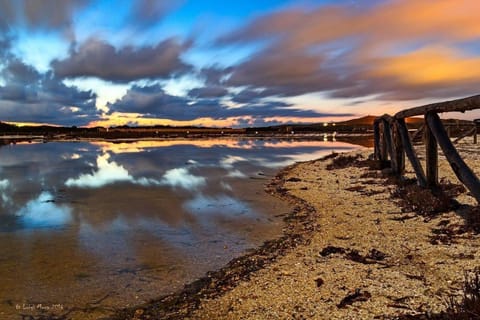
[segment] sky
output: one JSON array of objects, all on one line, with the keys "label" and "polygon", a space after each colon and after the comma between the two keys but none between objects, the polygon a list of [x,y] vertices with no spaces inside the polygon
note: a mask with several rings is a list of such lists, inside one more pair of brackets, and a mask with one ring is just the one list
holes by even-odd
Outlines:
[{"label": "sky", "polygon": [[[239,127],[334,121],[368,115],[379,115],[429,103],[480,94],[480,25],[478,18],[480,3],[476,0],[413,0],[389,1],[263,0],[259,1],[179,0],[0,0],[0,121],[23,123],[42,123],[68,126],[165,125],[186,125]],[[475,111],[455,116],[471,119],[480,117],[480,112]]]}]

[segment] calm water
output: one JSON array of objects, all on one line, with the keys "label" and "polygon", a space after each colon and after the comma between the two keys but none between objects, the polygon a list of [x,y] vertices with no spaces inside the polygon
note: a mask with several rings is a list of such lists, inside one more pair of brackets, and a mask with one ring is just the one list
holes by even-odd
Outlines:
[{"label": "calm water", "polygon": [[15,145],[0,147],[0,319],[20,319],[21,315],[47,313],[64,314],[70,311],[69,316],[76,319],[96,318],[108,314],[113,308],[137,304],[181,288],[185,283],[203,275],[206,271],[220,267],[233,257],[280,234],[282,226],[281,215],[290,210],[283,203],[263,192],[263,186],[279,168],[294,162],[317,158],[336,150],[347,151],[358,147],[350,144],[314,141],[234,140],[145,141],[131,143],[77,142]]}]

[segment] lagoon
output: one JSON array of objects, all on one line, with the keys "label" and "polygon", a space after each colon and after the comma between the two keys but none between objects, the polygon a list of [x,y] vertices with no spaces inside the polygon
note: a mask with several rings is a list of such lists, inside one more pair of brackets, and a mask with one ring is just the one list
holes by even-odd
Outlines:
[{"label": "lagoon", "polygon": [[184,284],[201,276],[207,271],[221,267],[232,258],[282,233],[282,218],[289,210],[287,205],[264,192],[263,188],[279,169],[294,162],[315,159],[335,151],[349,151],[360,147],[348,143],[311,140],[269,139],[219,139],[112,142],[105,141],[28,143],[0,147],[0,277],[0,317],[16,319],[24,315],[37,315],[42,313],[65,314],[74,319],[94,319],[109,314],[114,309],[138,304],[182,288]]}]

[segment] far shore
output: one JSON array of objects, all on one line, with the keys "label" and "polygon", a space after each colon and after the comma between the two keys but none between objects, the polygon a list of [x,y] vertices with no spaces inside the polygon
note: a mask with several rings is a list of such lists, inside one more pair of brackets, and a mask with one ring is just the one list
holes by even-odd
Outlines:
[{"label": "far shore", "polygon": [[117,137],[100,137],[59,135],[47,136],[49,135],[19,134],[0,135],[0,145],[6,145],[22,143],[36,143],[59,142],[99,142],[97,141],[116,143],[129,143],[141,141],[174,141],[197,140],[210,140],[214,139],[223,140],[233,140],[231,139],[242,140],[258,139],[267,140],[310,140],[330,142],[342,142],[360,145],[364,147],[373,147],[373,135],[370,133],[340,133],[336,134],[330,133],[320,133],[274,134],[259,133],[257,134],[217,134],[175,135],[153,136],[137,137],[133,136]]}]

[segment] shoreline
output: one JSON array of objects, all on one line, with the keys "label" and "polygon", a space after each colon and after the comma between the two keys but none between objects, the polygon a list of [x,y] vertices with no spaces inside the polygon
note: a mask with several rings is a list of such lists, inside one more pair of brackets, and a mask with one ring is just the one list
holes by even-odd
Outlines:
[{"label": "shoreline", "polygon": [[[238,271],[244,280],[243,273],[249,273],[254,270],[260,269],[266,264],[268,259],[276,259],[276,254],[271,250],[286,250],[286,248],[296,245],[303,241],[303,236],[295,231],[300,228],[300,222],[295,220],[304,219],[304,210],[298,205],[296,211],[290,214],[287,218],[289,220],[288,227],[289,225],[288,233],[293,236],[282,238],[277,241],[267,242],[260,250],[264,251],[260,253],[262,261],[260,261],[258,266],[254,265],[253,262],[245,260],[235,262],[230,266],[244,268]],[[72,306],[64,311],[56,311],[50,315],[53,319],[56,317],[61,316],[77,318],[77,310],[79,313],[84,311],[93,313],[102,312],[103,305],[96,306],[82,305],[76,307]],[[290,206],[284,206],[280,205],[274,211],[273,216],[275,212],[280,214],[279,217],[275,217],[275,221],[278,221],[279,232],[274,235],[264,237],[264,239],[272,239],[280,236],[284,234],[282,229],[285,225],[284,218],[290,210]],[[277,167],[274,172],[269,172],[268,178],[262,177],[262,182],[257,182],[258,190],[251,197],[257,196],[261,198],[265,187],[264,184],[268,182],[278,171],[280,167]],[[113,308],[122,308],[136,304],[134,299],[132,305],[129,301],[114,306],[110,305],[105,308],[106,311],[102,315],[92,316],[92,318],[96,318],[102,316],[108,317]],[[228,259],[224,259],[222,263],[216,265],[212,268],[207,268],[188,280],[189,282],[194,280],[198,277],[203,276],[204,272],[222,267],[235,255],[231,255]],[[274,181],[269,187],[271,194],[277,190],[283,192],[281,185]],[[155,298],[167,293],[157,291],[157,294],[144,299],[142,303],[148,299]],[[245,251],[236,253],[236,255],[251,253],[253,249],[248,249]],[[253,247],[259,246],[263,243],[259,241]],[[183,283],[175,288],[176,289],[182,289]],[[282,184],[281,176],[276,176]],[[284,193],[284,198],[288,196]],[[220,273],[219,277],[223,276]]]},{"label": "shoreline", "polygon": [[[331,319],[390,319],[407,315],[416,316],[427,313],[435,315],[445,309],[445,301],[449,296],[460,297],[465,272],[472,272],[480,263],[480,235],[470,230],[460,231],[466,222],[465,207],[478,206],[465,191],[457,197],[461,204],[458,210],[424,216],[403,207],[391,195],[396,188],[382,172],[369,170],[360,166],[348,166],[327,170],[333,156],[328,156],[320,159],[292,164],[282,169],[264,189],[293,204],[294,210],[285,219],[284,236],[265,242],[262,246],[232,260],[224,267],[186,285],[182,291],[155,299],[148,303],[119,310],[105,319],[280,319],[324,319],[326,314]],[[480,146],[462,142],[459,147],[478,176],[480,168]],[[440,177],[458,183],[452,171],[440,153]],[[360,154],[365,160],[372,150],[352,151],[345,156]],[[407,178],[411,178],[414,172],[407,166]]]},{"label": "shoreline", "polygon": [[220,269],[216,271],[210,271],[203,277],[185,285],[181,291],[155,299],[148,303],[116,311],[114,315],[104,318],[110,320],[135,319],[184,319],[192,314],[199,306],[204,299],[214,299],[233,289],[241,282],[248,281],[251,275],[257,271],[262,269],[298,246],[307,244],[318,227],[315,222],[317,213],[307,202],[288,193],[284,186],[286,176],[298,163],[282,168],[265,187],[265,192],[289,203],[293,210],[283,219],[285,223],[281,237],[266,241],[259,247],[253,249],[241,256],[233,259]]},{"label": "shoreline", "polygon": [[[216,299],[204,299],[198,309],[192,314],[191,319],[390,319],[401,317],[420,317],[427,314],[438,315],[446,309],[448,299],[461,299],[465,274],[473,274],[480,263],[480,223],[472,228],[468,226],[469,217],[468,212],[478,210],[478,203],[463,190],[456,198],[460,204],[453,210],[429,215],[418,214],[401,205],[401,199],[391,198],[398,188],[384,172],[369,169],[364,165],[348,165],[327,169],[329,161],[315,160],[304,163],[300,163],[287,173],[285,186],[291,194],[304,200],[318,212],[316,223],[319,227],[308,244],[296,248],[270,265],[252,275],[248,282],[242,282],[239,286]],[[480,146],[462,142],[459,147],[466,160],[477,175],[480,171],[479,152]],[[440,152],[440,178],[447,179],[455,184],[459,183]],[[348,153],[346,157],[359,154],[366,160],[371,150]],[[407,165],[407,178],[411,178],[414,172]]]}]

